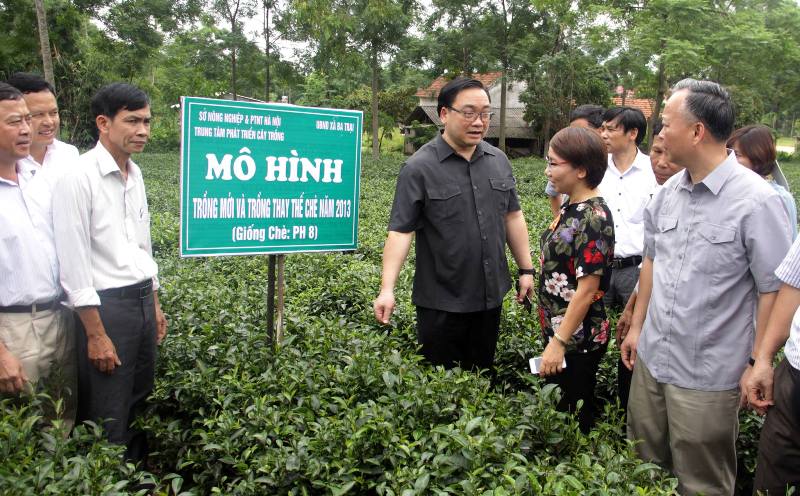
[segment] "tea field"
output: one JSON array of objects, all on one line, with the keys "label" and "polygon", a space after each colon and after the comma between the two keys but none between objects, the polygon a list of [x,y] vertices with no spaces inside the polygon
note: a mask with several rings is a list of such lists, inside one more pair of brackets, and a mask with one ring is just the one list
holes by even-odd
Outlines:
[{"label": "tea field", "polygon": [[[277,350],[269,345],[265,329],[267,256],[196,259],[178,258],[179,167],[177,154],[144,154],[137,159],[144,170],[151,210],[154,250],[160,267],[161,301],[170,322],[170,333],[161,348],[156,387],[141,426],[150,433],[152,455],[145,471],[118,463],[119,449],[102,441],[98,427],[83,424],[66,440],[58,429],[42,429],[36,420],[49,401],[44,394],[27,403],[0,402],[0,494],[146,494],[148,484],[155,484],[155,494],[330,495],[503,495],[520,494],[597,495],[673,494],[677,482],[655,466],[636,459],[626,440],[619,410],[614,406],[617,354],[610,350],[602,366],[597,397],[608,402],[602,420],[588,436],[581,435],[573,418],[553,409],[558,392],[527,372],[527,359],[541,350],[535,320],[508,297],[504,305],[495,380],[458,370],[446,371],[425,365],[415,352],[414,309],[409,300],[413,263],[403,269],[396,292],[398,307],[390,328],[377,325],[370,306],[379,286],[382,248],[397,173],[404,157],[392,154],[377,161],[364,157],[358,248],[356,252],[289,255],[286,259],[287,292],[285,340]],[[541,160],[524,159],[513,162],[532,240],[550,223]],[[746,493],[754,465],[759,418],[744,412],[740,445],[740,491]],[[800,184],[800,164],[784,166],[792,184]]]}]

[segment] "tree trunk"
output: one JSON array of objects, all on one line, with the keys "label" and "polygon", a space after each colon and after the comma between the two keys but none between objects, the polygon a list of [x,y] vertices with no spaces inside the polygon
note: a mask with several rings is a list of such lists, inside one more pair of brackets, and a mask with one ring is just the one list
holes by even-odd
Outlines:
[{"label": "tree trunk", "polygon": [[661,45],[660,56],[657,74],[657,92],[652,113],[646,135],[646,140],[648,144],[648,152],[652,145],[653,137],[653,132],[655,124],[659,119],[664,97],[668,89],[667,85],[665,63],[663,53],[666,46],[665,40],[661,40]]},{"label": "tree trunk", "polygon": [[270,37],[271,33],[269,19],[269,4],[267,0],[263,2],[264,8],[264,27],[265,49],[265,68],[266,72],[265,77],[265,101],[270,102],[271,87],[270,70],[271,66],[270,57]]},{"label": "tree trunk", "polygon": [[236,47],[234,46],[231,51],[231,77],[232,99],[237,101],[237,86],[236,63]]},{"label": "tree trunk", "polygon": [[372,54],[372,71],[371,94],[372,132],[372,158],[377,160],[380,154],[379,131],[378,87],[380,66],[379,67],[377,50],[373,45]]},{"label": "tree trunk", "polygon": [[506,81],[507,68],[504,68],[503,76],[501,78],[501,91],[500,106],[499,125],[498,144],[498,148],[505,153],[506,151],[506,118],[507,96],[507,79]]},{"label": "tree trunk", "polygon": [[46,13],[43,0],[34,0],[39,34],[39,40],[43,64],[44,78],[48,82],[55,88],[55,83],[51,48],[49,38],[49,29],[47,24]]},{"label": "tree trunk", "polygon": [[551,122],[551,118],[548,113],[543,124],[542,135],[542,141],[543,147],[542,152],[542,156],[545,157],[547,156],[549,150],[550,134]]}]

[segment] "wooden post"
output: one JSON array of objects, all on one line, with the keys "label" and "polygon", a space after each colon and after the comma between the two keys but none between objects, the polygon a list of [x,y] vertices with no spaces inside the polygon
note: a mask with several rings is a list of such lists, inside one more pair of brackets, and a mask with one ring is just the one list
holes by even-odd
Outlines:
[{"label": "wooden post", "polygon": [[267,299],[267,328],[268,338],[271,344],[275,347],[274,330],[274,320],[275,298],[275,277],[276,255],[268,255],[268,276]]},{"label": "wooden post", "polygon": [[285,290],[285,255],[277,255],[277,297],[276,320],[276,346],[280,346],[283,338],[284,322]]}]

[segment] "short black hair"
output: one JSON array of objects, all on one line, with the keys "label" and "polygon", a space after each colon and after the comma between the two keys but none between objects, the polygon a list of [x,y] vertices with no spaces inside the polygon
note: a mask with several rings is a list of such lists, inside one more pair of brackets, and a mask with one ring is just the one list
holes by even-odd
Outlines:
[{"label": "short black hair", "polygon": [[576,169],[583,168],[586,172],[585,180],[588,187],[595,188],[601,183],[608,166],[608,157],[605,145],[597,132],[581,127],[566,127],[557,132],[551,139],[549,144],[558,156],[568,162],[570,166]]},{"label": "short black hair", "polygon": [[661,131],[663,127],[663,123],[661,119],[656,119],[656,121],[652,124],[653,134],[654,137],[660,134]]},{"label": "short black hair", "polygon": [[92,116],[95,120],[100,114],[113,119],[119,111],[124,110],[135,111],[143,108],[149,105],[149,100],[147,95],[140,89],[132,85],[125,83],[112,83],[99,89],[92,98],[90,105]]},{"label": "short black hair", "polygon": [[22,72],[16,72],[6,82],[19,90],[24,94],[31,93],[35,93],[43,91],[48,91],[55,94],[55,90],[53,86],[38,74]]},{"label": "short black hair", "polygon": [[647,125],[645,117],[642,111],[634,107],[622,106],[608,108],[603,115],[603,122],[611,122],[618,119],[625,133],[633,129],[637,129],[637,135],[635,141],[636,146],[640,145],[645,136]]},{"label": "short black hair", "polygon": [[598,129],[602,126],[604,110],[602,106],[591,104],[584,104],[573,109],[569,116],[569,121],[570,123],[578,119],[585,119],[593,128]]},{"label": "short black hair", "polygon": [[672,89],[672,93],[683,90],[689,90],[685,103],[686,108],[693,117],[703,123],[713,137],[719,142],[726,142],[733,132],[735,119],[735,114],[733,105],[729,92],[716,82],[705,80],[697,80],[690,78],[686,78],[675,84]]},{"label": "short black hair", "polygon": [[478,88],[484,90],[490,99],[489,93],[483,84],[476,79],[459,76],[448,83],[439,91],[437,106],[437,115],[441,115],[441,109],[446,107],[450,108],[460,92],[470,88]]},{"label": "short black hair", "polygon": [[0,101],[11,100],[19,100],[23,98],[22,94],[17,88],[6,83],[0,82]]}]

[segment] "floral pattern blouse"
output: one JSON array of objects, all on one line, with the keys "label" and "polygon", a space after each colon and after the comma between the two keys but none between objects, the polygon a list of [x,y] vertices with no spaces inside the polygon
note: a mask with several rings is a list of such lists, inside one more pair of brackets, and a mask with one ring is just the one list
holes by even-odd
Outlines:
[{"label": "floral pattern blouse", "polygon": [[609,324],[602,298],[610,283],[614,246],[614,231],[612,214],[602,197],[595,197],[570,205],[567,201],[562,206],[559,215],[541,237],[540,277],[538,287],[538,309],[542,333],[546,345],[558,329],[577,287],[577,280],[586,275],[597,275],[601,277],[599,288],[582,322],[574,332],[566,353],[594,351],[607,346],[609,335]]}]

